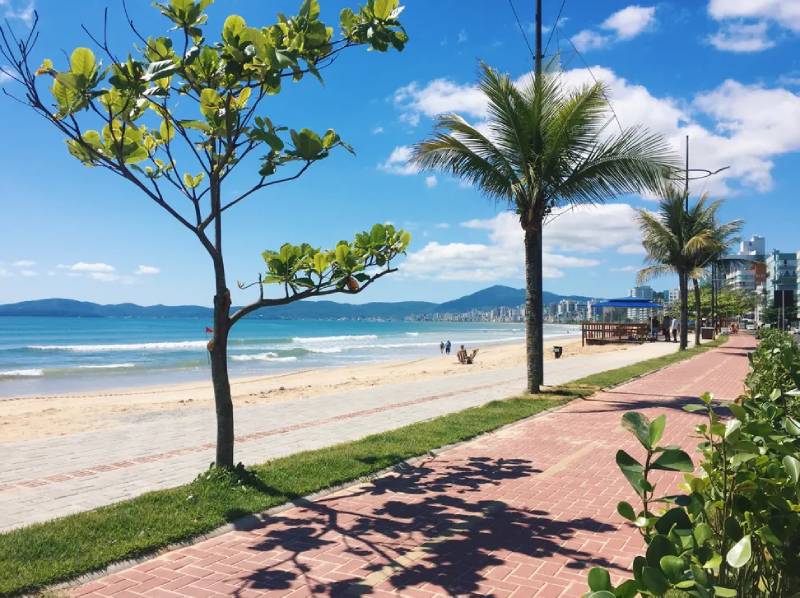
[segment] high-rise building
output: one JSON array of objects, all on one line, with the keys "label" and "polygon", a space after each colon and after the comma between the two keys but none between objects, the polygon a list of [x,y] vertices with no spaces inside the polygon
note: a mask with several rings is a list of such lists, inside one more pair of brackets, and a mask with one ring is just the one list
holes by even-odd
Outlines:
[{"label": "high-rise building", "polygon": [[[655,295],[655,291],[649,286],[637,286],[629,290],[629,296],[648,301],[652,301]],[[649,318],[650,314],[650,310],[646,308],[631,308],[627,310],[627,318],[634,321],[643,321]]]},{"label": "high-rise building", "polygon": [[680,300],[680,289],[676,288],[677,289],[670,289],[668,292],[668,303],[671,304],[678,303]]},{"label": "high-rise building", "polygon": [[730,289],[751,292],[755,292],[757,286],[765,281],[766,275],[766,269],[763,264],[766,257],[766,246],[765,237],[754,235],[747,241],[741,241],[738,253],[726,257],[730,261],[739,259],[725,274],[725,286]]},{"label": "high-rise building", "polygon": [[793,312],[797,302],[798,277],[797,273],[798,253],[786,253],[774,250],[766,259],[766,301],[768,306],[779,310],[779,322],[785,325],[790,322],[786,312]]}]

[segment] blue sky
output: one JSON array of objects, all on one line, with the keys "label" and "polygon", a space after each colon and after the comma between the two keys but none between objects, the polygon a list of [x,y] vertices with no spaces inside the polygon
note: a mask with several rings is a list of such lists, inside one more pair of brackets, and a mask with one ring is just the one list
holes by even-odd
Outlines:
[{"label": "blue sky", "polygon": [[[403,19],[411,39],[404,53],[376,54],[353,48],[326,72],[324,86],[308,78],[262,105],[271,120],[296,128],[335,129],[357,149],[356,158],[342,152],[317,165],[299,181],[266,190],[238,207],[226,222],[226,254],[231,288],[237,280],[253,280],[261,267],[260,252],[288,241],[328,246],[378,222],[390,221],[411,231],[415,239],[399,273],[382,280],[355,300],[446,300],[496,283],[522,287],[520,233],[512,215],[474,190],[440,174],[416,173],[405,161],[408,146],[428,135],[436,113],[454,111],[479,124],[485,108],[474,86],[480,59],[520,79],[530,70],[531,58],[506,0],[407,0]],[[798,251],[800,156],[800,3],[796,0],[690,0],[655,2],[568,0],[548,53],[560,48],[565,80],[576,85],[596,77],[607,81],[615,110],[623,124],[644,123],[678,145],[690,134],[692,167],[732,167],[723,174],[694,188],[728,198],[722,217],[746,219],[745,235],[764,234],[769,248]],[[0,202],[0,303],[56,296],[103,302],[210,304],[212,293],[211,265],[199,242],[128,184],[101,170],[84,168],[68,154],[57,132],[22,106],[0,96],[0,120],[5,141],[0,148]],[[655,208],[654,201],[626,196],[599,208],[577,210],[557,218],[545,232],[545,288],[553,292],[603,296],[626,295],[643,260],[632,208]],[[0,10],[21,30],[36,7],[40,15],[41,39],[35,58],[62,59],[62,51],[89,44],[79,25],[100,31],[104,6],[109,6],[112,44],[123,54],[132,44],[117,1],[0,0]],[[226,14],[239,13],[252,25],[272,23],[275,11],[296,12],[297,1],[217,0],[209,11],[208,31],[219,30]],[[168,23],[142,0],[129,1],[139,28],[148,33],[163,33]],[[528,36],[532,37],[533,1],[513,0]],[[333,23],[346,1],[321,0],[324,18]],[[560,1],[545,0],[545,22],[550,32]],[[249,173],[241,173],[232,185],[247,182]],[[5,90],[14,92],[14,83],[0,79]],[[234,303],[249,297],[235,289]],[[665,288],[673,283],[666,278],[653,286]]]}]

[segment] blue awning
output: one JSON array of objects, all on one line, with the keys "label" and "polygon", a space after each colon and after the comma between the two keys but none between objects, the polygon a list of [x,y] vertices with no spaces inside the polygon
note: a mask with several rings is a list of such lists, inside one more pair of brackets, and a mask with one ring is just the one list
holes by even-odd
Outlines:
[{"label": "blue awning", "polygon": [[632,308],[647,309],[660,309],[664,307],[662,304],[642,299],[630,297],[630,298],[611,299],[600,303],[593,304],[592,308],[619,308],[628,309]]}]

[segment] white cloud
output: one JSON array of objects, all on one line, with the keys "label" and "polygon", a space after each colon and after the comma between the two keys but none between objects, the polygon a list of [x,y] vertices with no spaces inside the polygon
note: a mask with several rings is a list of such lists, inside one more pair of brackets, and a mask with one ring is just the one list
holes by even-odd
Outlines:
[{"label": "white cloud", "polygon": [[[523,278],[523,254],[522,249],[523,233],[517,216],[510,212],[502,212],[493,218],[469,220],[461,224],[464,228],[488,231],[488,242],[482,243],[453,242],[449,243],[430,242],[417,252],[411,252],[401,267],[401,272],[408,276],[428,279],[447,280],[475,280],[483,282]],[[602,262],[596,254],[616,248],[640,242],[640,233],[634,218],[635,210],[627,204],[608,204],[599,206],[584,206],[565,212],[546,225],[543,244],[543,277],[558,278],[565,275],[565,270],[573,268],[593,268]]]},{"label": "white cloud", "polygon": [[616,41],[624,41],[632,39],[651,28],[655,23],[655,7],[646,7],[638,5],[631,5],[612,14],[600,24],[600,28],[610,32],[609,34],[604,34],[592,29],[583,29],[569,39],[580,52],[585,52],[602,48]]},{"label": "white cloud", "polygon": [[[690,135],[691,165],[714,170],[727,166],[731,168],[700,184],[710,193],[732,194],[743,188],[763,192],[772,188],[772,171],[775,159],[784,154],[800,150],[800,97],[785,88],[743,84],[733,80],[726,81],[717,87],[684,100],[653,95],[646,87],[632,83],[601,66],[593,66],[591,72],[587,69],[572,69],[564,72],[561,76],[568,86],[591,84],[594,77],[607,83],[611,102],[623,126],[642,124],[663,135],[678,153],[682,153],[686,134]],[[486,103],[476,85],[461,85],[451,81],[437,79],[424,86],[413,84],[404,88],[400,96],[407,99],[399,107],[418,120],[422,116],[430,117],[447,112],[461,112],[465,117],[478,118],[477,126],[486,125],[479,120],[486,116]],[[518,84],[531,75],[527,74],[517,79]],[[403,174],[412,174],[411,169],[401,169]]]},{"label": "white cloud", "polygon": [[768,26],[765,21],[752,24],[738,23],[729,23],[721,27],[719,31],[708,38],[710,44],[720,50],[741,53],[759,52],[774,46],[775,42],[770,39],[768,33]]},{"label": "white cloud", "polygon": [[609,271],[614,272],[635,272],[641,269],[641,268],[636,266],[630,265],[626,265],[628,266],[610,268]]},{"label": "white cloud", "polygon": [[419,122],[421,114],[430,117],[449,112],[456,112],[463,115],[481,118],[485,118],[487,108],[484,96],[476,86],[468,84],[460,85],[446,79],[436,79],[421,88],[416,81],[400,88],[394,93],[394,102],[403,111],[401,118],[415,127]]},{"label": "white cloud", "polygon": [[28,269],[24,269],[19,272],[20,276],[27,277],[34,277],[38,276],[38,272]]},{"label": "white cloud", "polygon": [[642,255],[647,254],[643,246],[640,241],[640,243],[636,243],[626,244],[622,245],[617,248],[617,252],[621,254],[630,255]]},{"label": "white cloud", "polygon": [[451,224],[443,222],[441,223],[436,223],[434,226],[434,228],[439,229],[449,229]]},{"label": "white cloud", "polygon": [[403,175],[412,175],[416,174],[420,171],[417,166],[410,162],[412,155],[412,148],[409,146],[396,146],[386,161],[378,165],[379,170],[389,173]]},{"label": "white cloud", "polygon": [[32,260],[20,260],[13,262],[12,266],[19,268],[29,268],[36,265],[37,262]]},{"label": "white cloud", "polygon": [[380,126],[377,126],[372,129],[372,134],[376,135],[384,133],[384,128]]},{"label": "white cloud", "polygon": [[154,275],[160,273],[160,268],[152,266],[144,265],[139,265],[134,272],[135,275]]},{"label": "white cloud", "polygon": [[13,276],[13,273],[8,270],[4,268],[0,267],[0,278],[11,277]]},{"label": "white cloud", "polygon": [[720,21],[730,19],[747,19],[770,20],[783,27],[800,33],[800,4],[795,0],[710,0],[708,6],[709,15],[714,19]]},{"label": "white cloud", "polygon": [[84,273],[88,272],[101,273],[110,273],[115,271],[114,267],[105,263],[94,263],[78,262],[67,266],[63,265],[59,265],[58,268],[65,268],[73,272],[80,272]]},{"label": "white cloud", "polygon": [[11,76],[6,72],[5,72],[4,68],[1,64],[0,67],[0,86],[11,80]]},{"label": "white cloud", "polygon": [[21,0],[0,0],[0,7],[4,8],[3,13],[4,17],[8,19],[14,19],[22,21],[27,25],[31,25],[33,20],[35,8],[35,4],[33,0],[28,0],[26,3]]},{"label": "white cloud", "polygon": [[794,86],[800,86],[800,71],[795,70],[783,74],[779,76],[777,81],[779,85]]},{"label": "white cloud", "polygon": [[461,44],[467,42],[468,40],[468,35],[465,29],[461,29],[458,34],[457,39],[457,43]]},{"label": "white cloud", "polygon": [[436,187],[438,183],[438,178],[437,180],[436,176],[431,175],[426,177],[425,180],[426,187],[431,188],[432,188]]},{"label": "white cloud", "polygon": [[655,22],[655,7],[645,7],[637,5],[631,5],[614,13],[601,24],[604,29],[612,30],[616,35],[617,39],[622,40],[626,40],[634,38],[652,26]]},{"label": "white cloud", "polygon": [[597,33],[589,29],[585,29],[570,38],[571,41],[580,52],[586,52],[594,49],[598,49],[604,47],[611,42],[611,37]]}]

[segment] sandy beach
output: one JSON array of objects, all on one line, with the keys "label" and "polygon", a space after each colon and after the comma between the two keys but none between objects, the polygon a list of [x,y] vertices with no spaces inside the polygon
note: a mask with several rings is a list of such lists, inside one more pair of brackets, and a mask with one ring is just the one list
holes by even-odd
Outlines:
[{"label": "sandy beach", "polygon": [[[173,410],[210,409],[214,402],[209,381],[182,384],[118,389],[105,391],[36,397],[13,398],[0,401],[0,442],[7,442],[66,435],[72,433],[110,428],[129,420],[131,416]],[[420,380],[446,376],[455,376],[476,371],[522,365],[525,361],[524,344],[490,345],[481,349],[475,364],[470,366],[460,365],[454,355],[378,363],[357,366],[310,369],[260,377],[248,377],[231,380],[234,405],[240,405],[297,400],[342,391],[375,387],[404,380]],[[564,349],[563,360],[579,354],[626,350],[631,347],[616,345],[581,347],[580,340],[550,340],[545,343],[545,359],[553,359],[552,345],[561,345]]]}]

